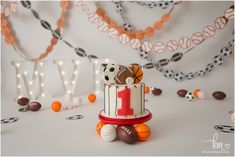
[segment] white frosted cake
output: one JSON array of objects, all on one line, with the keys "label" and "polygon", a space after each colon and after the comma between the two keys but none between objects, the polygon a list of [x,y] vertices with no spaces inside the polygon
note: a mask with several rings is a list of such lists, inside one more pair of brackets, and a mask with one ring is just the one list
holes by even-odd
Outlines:
[{"label": "white frosted cake", "polygon": [[143,82],[138,84],[133,84],[129,86],[125,85],[105,85],[104,88],[104,108],[103,113],[106,117],[115,118],[132,118],[139,117],[145,114],[145,99],[144,86]]}]

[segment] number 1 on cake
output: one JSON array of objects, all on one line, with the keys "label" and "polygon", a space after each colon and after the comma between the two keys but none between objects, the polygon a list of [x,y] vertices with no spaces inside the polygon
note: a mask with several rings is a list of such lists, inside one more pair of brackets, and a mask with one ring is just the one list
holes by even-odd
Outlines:
[{"label": "number 1 on cake", "polygon": [[118,92],[118,97],[122,99],[122,102],[121,109],[118,109],[118,115],[133,115],[133,110],[134,109],[130,108],[130,90],[129,88],[125,88],[124,90]]}]

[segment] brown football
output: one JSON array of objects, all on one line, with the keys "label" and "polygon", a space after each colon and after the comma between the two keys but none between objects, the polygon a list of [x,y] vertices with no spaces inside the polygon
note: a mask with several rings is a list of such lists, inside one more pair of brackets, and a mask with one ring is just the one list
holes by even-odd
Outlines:
[{"label": "brown football", "polygon": [[118,72],[115,78],[115,83],[119,85],[123,85],[126,84],[126,79],[129,77],[133,78],[134,76],[131,68],[126,67],[122,67]]},{"label": "brown football", "polygon": [[137,141],[138,137],[136,132],[133,126],[131,125],[121,125],[117,127],[117,134],[119,138],[119,139],[128,144],[133,144]]}]

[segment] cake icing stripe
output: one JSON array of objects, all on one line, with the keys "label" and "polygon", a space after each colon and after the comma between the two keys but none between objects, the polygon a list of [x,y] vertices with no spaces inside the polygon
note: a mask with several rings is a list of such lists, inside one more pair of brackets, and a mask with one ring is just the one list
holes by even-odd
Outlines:
[{"label": "cake icing stripe", "polygon": [[109,116],[110,114],[110,88],[108,88],[108,106]]},{"label": "cake icing stripe", "polygon": [[106,85],[104,85],[104,111],[106,115],[106,101],[105,97],[106,93]]},{"label": "cake icing stripe", "polygon": [[115,110],[115,114],[117,118],[117,113],[116,115],[117,109],[117,86],[116,88],[116,99]]}]

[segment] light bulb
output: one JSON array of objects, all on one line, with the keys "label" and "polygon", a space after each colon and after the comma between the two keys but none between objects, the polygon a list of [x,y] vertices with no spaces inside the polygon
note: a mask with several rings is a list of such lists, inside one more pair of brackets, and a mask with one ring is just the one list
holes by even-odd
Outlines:
[{"label": "light bulb", "polygon": [[31,95],[34,93],[31,91],[28,93]]},{"label": "light bulb", "polygon": [[60,60],[59,65],[63,65],[63,61],[61,61]]},{"label": "light bulb", "polygon": [[75,63],[76,65],[80,64],[80,61],[76,61]]},{"label": "light bulb", "polygon": [[72,84],[75,84],[75,81],[72,81]]},{"label": "light bulb", "polygon": [[18,85],[17,88],[20,89],[21,87],[21,85]]},{"label": "light bulb", "polygon": [[94,72],[97,74],[100,72],[97,70]]},{"label": "light bulb", "polygon": [[44,87],[45,86],[44,83],[41,83],[41,87]]},{"label": "light bulb", "polygon": [[74,74],[77,74],[78,72],[79,71],[74,71]]},{"label": "light bulb", "polygon": [[22,76],[19,74],[17,74],[17,77],[20,78]]},{"label": "light bulb", "polygon": [[34,74],[37,75],[38,75],[38,71],[35,71]]},{"label": "light bulb", "polygon": [[43,93],[40,95],[43,97],[45,97],[45,94]]},{"label": "light bulb", "polygon": [[20,63],[17,63],[16,66],[19,67],[20,67]]},{"label": "light bulb", "polygon": [[105,59],[106,64],[108,61],[109,63],[109,59]]},{"label": "light bulb", "polygon": [[29,73],[26,71],[24,71],[24,75],[27,75]]},{"label": "light bulb", "polygon": [[64,84],[67,85],[69,83],[66,81],[64,81]]},{"label": "light bulb", "polygon": [[32,85],[34,83],[31,81],[29,81],[29,85]]},{"label": "light bulb", "polygon": [[95,64],[99,63],[97,62],[99,61],[95,60]]},{"label": "light bulb", "polygon": [[41,61],[40,66],[43,66],[45,64],[42,62]]},{"label": "light bulb", "polygon": [[65,71],[62,71],[61,74],[64,75],[65,75]]},{"label": "light bulb", "polygon": [[44,73],[39,74],[43,77],[44,75]]}]

